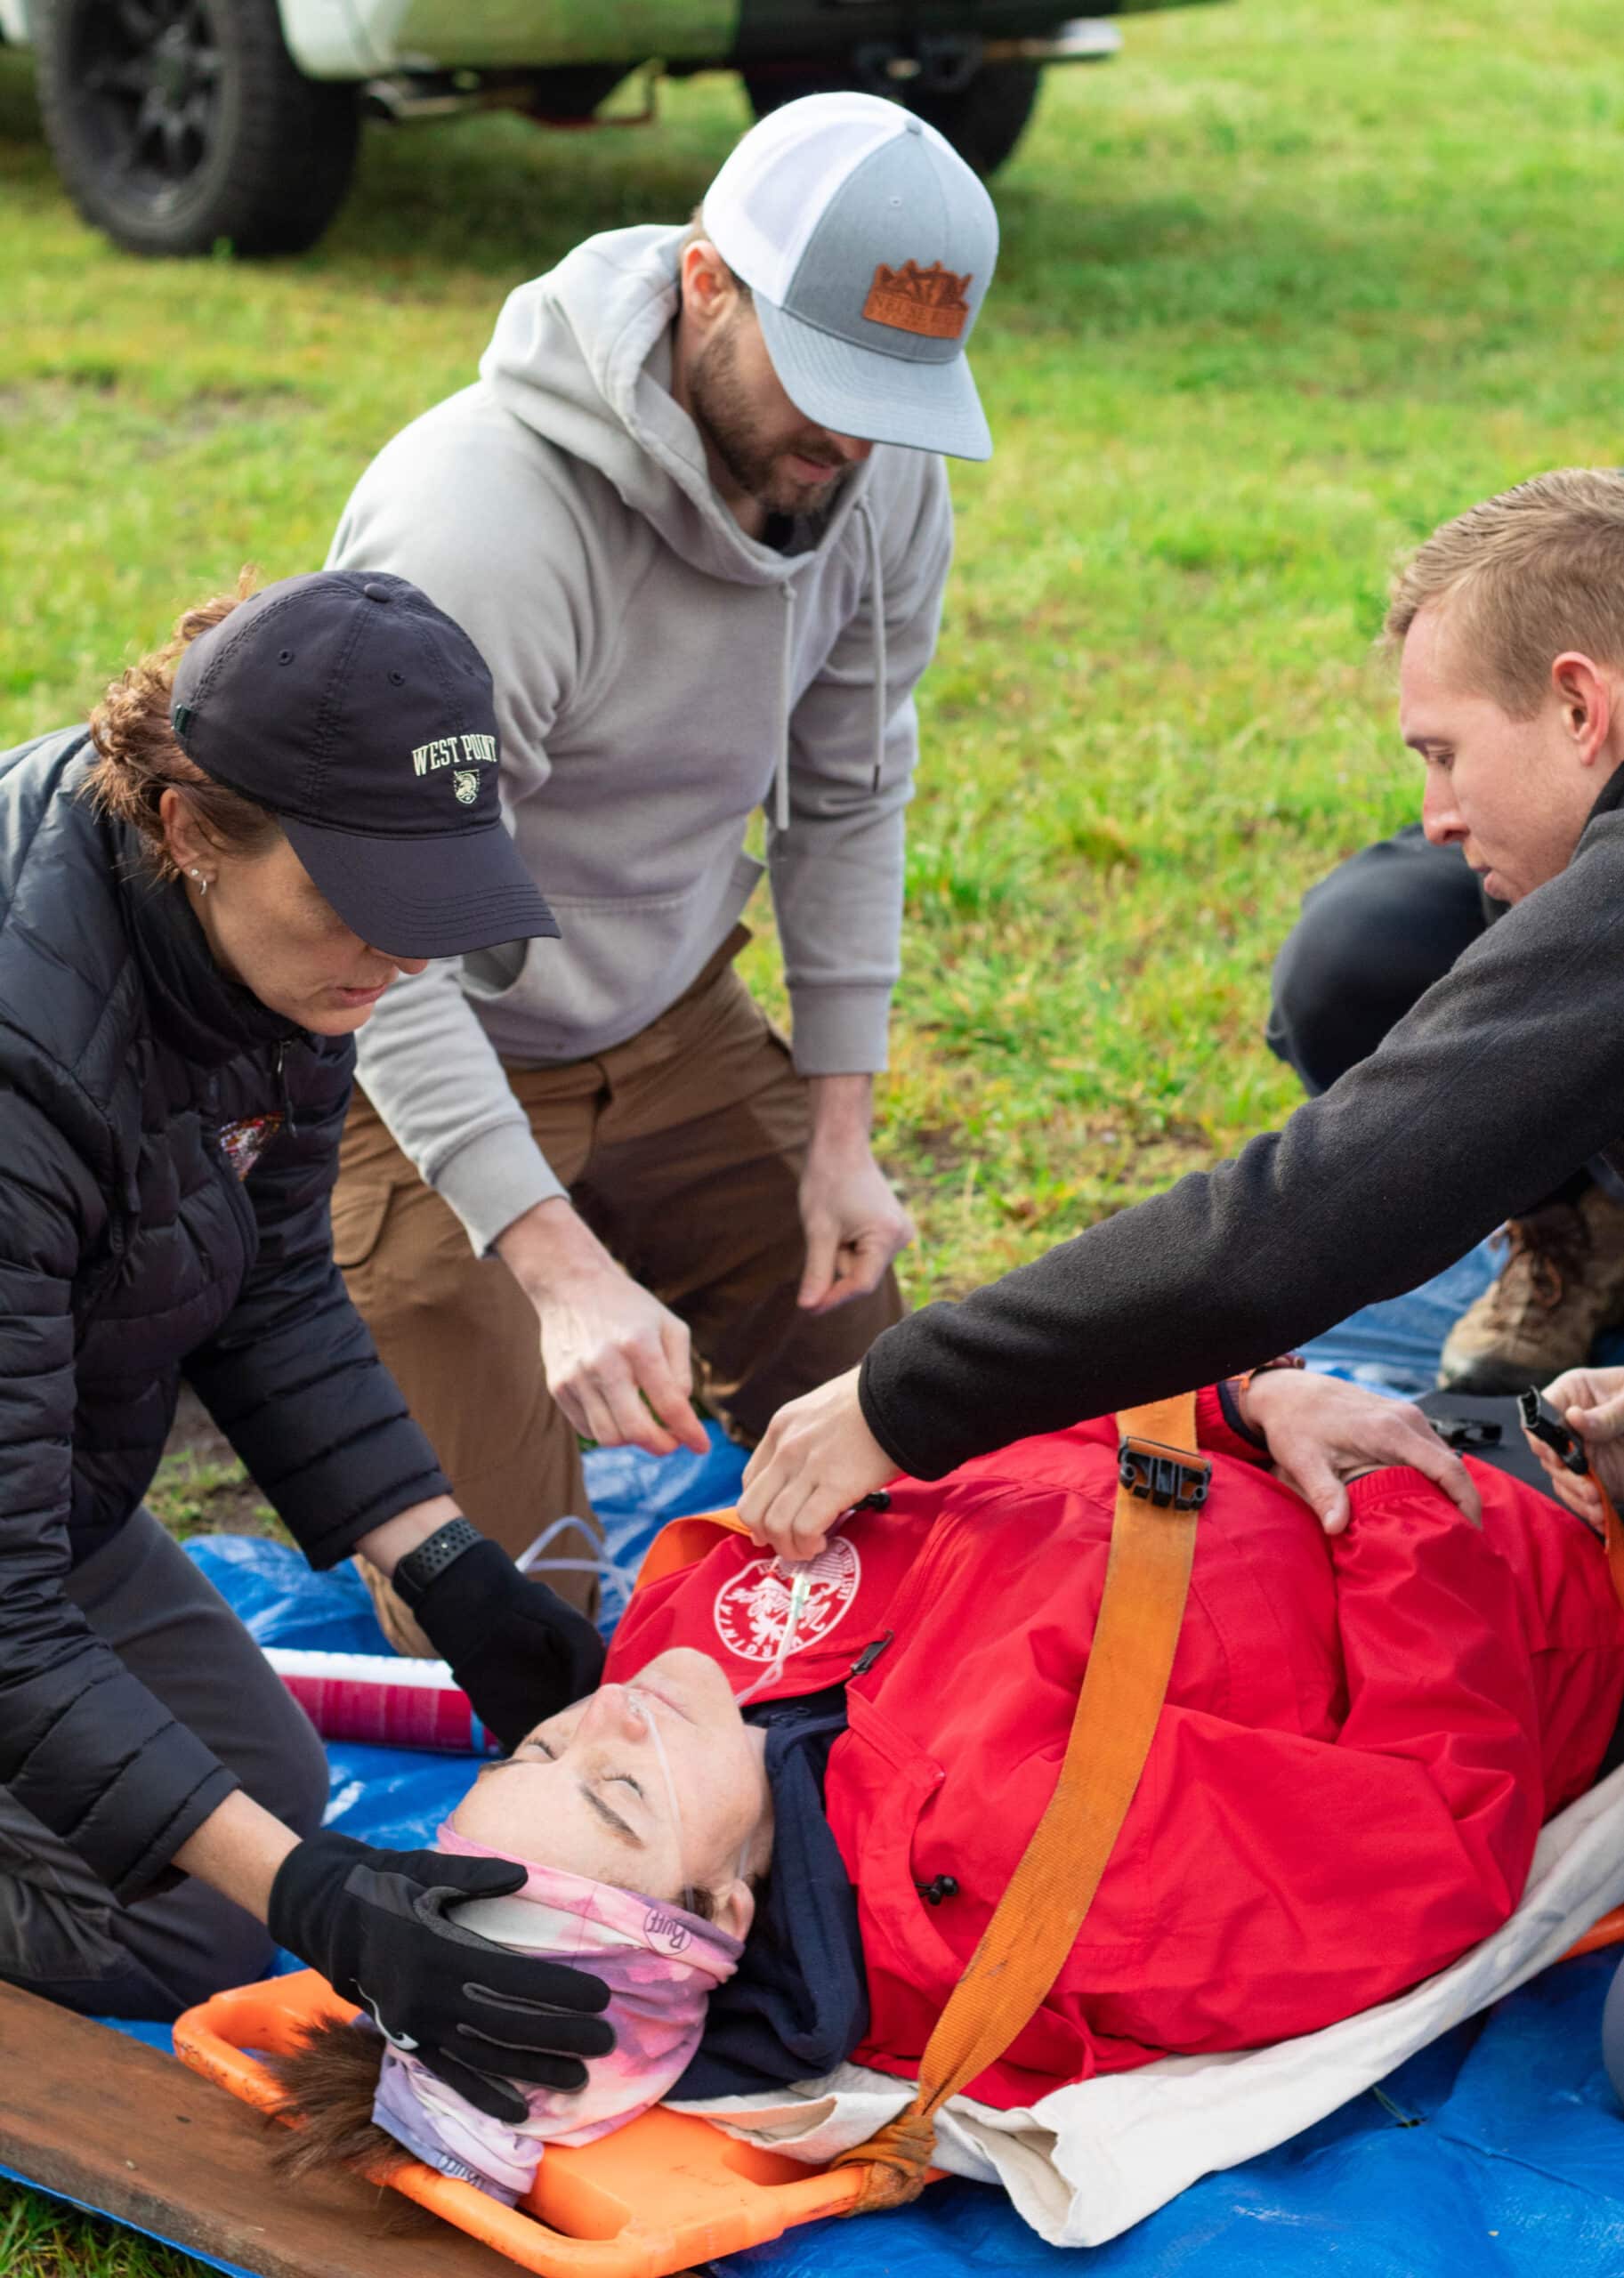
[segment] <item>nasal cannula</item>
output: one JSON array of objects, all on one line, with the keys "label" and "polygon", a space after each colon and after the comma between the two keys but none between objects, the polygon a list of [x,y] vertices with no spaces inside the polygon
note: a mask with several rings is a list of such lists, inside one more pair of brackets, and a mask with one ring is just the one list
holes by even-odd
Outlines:
[{"label": "nasal cannula", "polygon": [[[785,1623],[771,1662],[761,1676],[734,1693],[736,1701],[741,1707],[780,1682],[788,1661],[794,1652],[813,1580],[814,1560],[791,1562],[780,1560],[777,1563],[791,1571]],[[625,1692],[642,1717],[652,1741],[669,1803],[678,1853],[679,1870],[686,1885],[685,1846],[682,1813],[652,1696],[634,1685],[627,1685]],[[888,1509],[890,1496],[883,1490],[865,1497],[851,1509]],[[742,1877],[745,1854],[741,1851],[738,1871]]]}]

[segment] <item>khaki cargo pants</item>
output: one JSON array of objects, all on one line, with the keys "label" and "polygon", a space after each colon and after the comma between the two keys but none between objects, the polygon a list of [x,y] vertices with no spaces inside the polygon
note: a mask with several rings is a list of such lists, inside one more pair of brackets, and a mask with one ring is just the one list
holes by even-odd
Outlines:
[{"label": "khaki cargo pants", "polygon": [[[810,1129],[809,1096],[785,1044],[731,969],[748,934],[741,925],[689,990],[649,1029],[602,1054],[562,1067],[506,1069],[538,1144],[584,1217],[625,1269],[683,1320],[693,1336],[697,1390],[732,1437],[753,1445],[779,1406],[854,1365],[905,1308],[891,1272],[874,1293],[820,1318],[801,1313],[795,1302],[805,1255],[796,1192]],[[333,1208],[335,1250],[351,1294],[473,1524],[517,1555],[565,1514],[582,1520],[548,1543],[543,1558],[595,1562],[602,1535],[589,1507],[577,1435],[545,1386],[536,1312],[497,1257],[476,1258],[459,1220],[413,1168],[359,1088],[348,1116]],[[384,1626],[402,1651],[429,1650],[388,1587],[371,1576]],[[595,1573],[553,1570],[545,1578],[575,1604],[594,1610]]]}]

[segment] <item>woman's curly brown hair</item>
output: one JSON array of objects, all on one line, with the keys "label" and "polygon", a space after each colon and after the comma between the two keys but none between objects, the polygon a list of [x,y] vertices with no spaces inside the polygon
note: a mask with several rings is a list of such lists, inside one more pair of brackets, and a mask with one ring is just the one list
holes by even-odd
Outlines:
[{"label": "woman's curly brown hair", "polygon": [[255,590],[255,572],[245,567],[233,592],[216,594],[185,611],[177,621],[174,639],[133,665],[111,683],[89,718],[89,732],[98,755],[85,780],[85,794],[101,812],[129,824],[140,836],[143,855],[152,874],[164,882],[178,879],[181,871],[169,850],[159,804],[166,789],[182,792],[206,836],[218,846],[240,853],[267,852],[280,829],[269,810],[212,780],[181,749],[169,719],[173,684],[180,657],[192,642],[222,622]]}]

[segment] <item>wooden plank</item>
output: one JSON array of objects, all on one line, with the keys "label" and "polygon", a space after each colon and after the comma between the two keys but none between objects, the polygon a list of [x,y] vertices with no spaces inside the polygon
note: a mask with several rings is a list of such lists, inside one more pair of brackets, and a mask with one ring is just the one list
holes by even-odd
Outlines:
[{"label": "wooden plank", "polygon": [[0,2165],[117,2219],[269,2278],[376,2278],[387,2267],[408,2278],[514,2278],[514,2265],[446,2225],[400,2234],[406,2201],[343,2170],[295,2185],[275,2175],[270,2164],[271,2130],[264,2120],[170,2056],[12,1988],[0,1984]]}]

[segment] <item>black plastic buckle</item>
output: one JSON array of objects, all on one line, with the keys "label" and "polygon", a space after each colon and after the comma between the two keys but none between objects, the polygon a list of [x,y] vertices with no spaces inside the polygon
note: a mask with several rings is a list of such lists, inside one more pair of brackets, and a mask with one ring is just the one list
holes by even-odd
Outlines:
[{"label": "black plastic buckle", "polygon": [[1200,1508],[1208,1496],[1211,1476],[1211,1462],[1151,1441],[1130,1436],[1121,1439],[1119,1450],[1119,1477],[1121,1486],[1136,1498],[1148,1500],[1156,1507],[1188,1511]]},{"label": "black plastic buckle", "polygon": [[1585,1475],[1590,1468],[1584,1444],[1544,1399],[1537,1387],[1530,1386],[1517,1395],[1523,1429],[1551,1448],[1563,1466],[1573,1475]]},{"label": "black plastic buckle", "polygon": [[1501,1426],[1493,1420],[1443,1415],[1428,1418],[1434,1433],[1445,1444],[1456,1451],[1470,1451],[1501,1445],[1503,1436]]}]

